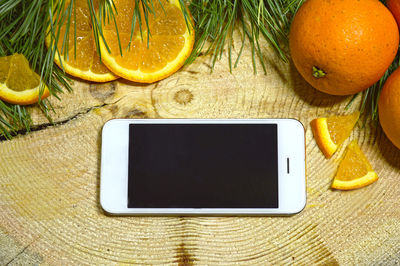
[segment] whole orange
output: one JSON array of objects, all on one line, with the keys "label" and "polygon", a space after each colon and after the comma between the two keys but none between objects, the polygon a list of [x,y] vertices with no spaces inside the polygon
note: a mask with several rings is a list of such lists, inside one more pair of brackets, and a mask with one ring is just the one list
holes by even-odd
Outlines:
[{"label": "whole orange", "polygon": [[305,80],[317,89],[326,93],[337,95],[350,95],[366,89],[379,80],[391,64],[396,55],[399,43],[399,32],[395,19],[389,10],[378,0],[307,0],[298,11],[292,23],[290,33],[290,49],[292,58],[296,67]]},{"label": "whole orange", "polygon": [[386,81],[382,89],[379,99],[378,103],[379,119],[381,125],[386,135],[395,146],[400,149],[400,69],[398,69],[392,73]]}]

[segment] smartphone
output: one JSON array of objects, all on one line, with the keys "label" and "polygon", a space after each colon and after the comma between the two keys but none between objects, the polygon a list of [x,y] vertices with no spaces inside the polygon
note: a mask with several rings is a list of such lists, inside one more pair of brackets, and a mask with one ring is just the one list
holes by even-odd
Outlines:
[{"label": "smartphone", "polygon": [[300,212],[306,205],[305,143],[304,126],[297,120],[289,119],[116,119],[105,123],[102,133],[100,200],[102,208],[107,212],[113,214],[158,215],[288,215]]}]

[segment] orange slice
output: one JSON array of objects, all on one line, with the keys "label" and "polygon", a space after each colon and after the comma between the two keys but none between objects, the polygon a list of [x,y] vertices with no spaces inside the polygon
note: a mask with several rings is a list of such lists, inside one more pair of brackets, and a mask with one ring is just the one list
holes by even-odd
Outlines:
[{"label": "orange slice", "polygon": [[360,114],[361,113],[357,111],[352,114],[348,115],[340,116],[325,117],[314,119],[311,123],[311,128],[315,139],[321,151],[322,151],[326,158],[330,158],[336,151],[341,144],[349,137],[354,126],[358,120]]},{"label": "orange slice", "polygon": [[[58,51],[55,56],[54,61],[69,74],[75,77],[90,81],[99,82],[105,82],[117,79],[118,77],[108,70],[107,67],[102,64],[96,50],[93,33],[91,18],[87,0],[75,0],[71,16],[71,22],[68,33],[68,50],[66,58],[63,47],[64,38],[66,30],[66,19],[60,30],[57,46],[58,47]],[[47,47],[50,47],[51,39],[50,33],[47,35],[46,42]],[[65,9],[69,7],[70,0],[68,0],[65,5]],[[76,13],[76,21],[75,23],[74,17]],[[52,48],[54,45],[54,40],[51,46]],[[76,24],[76,33],[75,30],[75,25]],[[76,48],[75,45],[75,39],[76,41]]]},{"label": "orange slice", "polygon": [[40,76],[29,67],[29,63],[23,54],[15,54],[11,56],[0,57],[0,99],[12,104],[27,105],[38,102],[41,90],[43,90],[41,97],[42,100],[50,95],[50,94],[47,86],[40,81]]},{"label": "orange slice", "polygon": [[[110,54],[103,41],[100,41],[100,45],[103,63],[114,73],[126,79],[137,82],[149,83],[157,81],[167,77],[177,71],[183,64],[192,51],[194,40],[194,30],[190,24],[190,30],[186,23],[178,0],[162,1],[161,0],[153,1],[154,14],[149,12],[148,19],[150,34],[148,41],[148,30],[142,9],[140,8],[143,39],[141,36],[139,28],[139,20],[137,19],[131,42],[131,30],[135,1],[131,0],[114,0],[115,5],[118,13],[116,17],[118,28],[118,34],[113,23],[104,25],[104,34],[106,42],[110,49]],[[122,51],[122,57],[121,55],[118,41],[118,35],[120,39]]]},{"label": "orange slice", "polygon": [[357,189],[368,185],[378,180],[378,177],[368,160],[360,149],[359,144],[358,146],[357,141],[353,140],[348,146],[332,183],[331,187],[335,189],[346,190]]}]

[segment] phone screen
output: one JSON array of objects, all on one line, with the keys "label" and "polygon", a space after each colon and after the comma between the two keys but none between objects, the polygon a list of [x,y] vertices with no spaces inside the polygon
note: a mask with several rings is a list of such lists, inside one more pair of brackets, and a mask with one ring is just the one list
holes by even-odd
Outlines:
[{"label": "phone screen", "polygon": [[129,124],[128,208],[278,208],[278,153],[277,124]]}]

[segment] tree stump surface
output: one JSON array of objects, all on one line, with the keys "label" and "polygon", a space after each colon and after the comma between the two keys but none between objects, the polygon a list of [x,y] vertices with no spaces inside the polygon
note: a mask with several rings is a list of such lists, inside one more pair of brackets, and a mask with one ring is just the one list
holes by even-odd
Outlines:
[{"label": "tree stump surface", "polygon": [[[210,74],[210,57],[203,56],[170,77],[157,83],[146,85],[120,80],[104,84],[88,83],[74,79],[73,92],[62,95],[62,101],[52,100],[56,113],[52,115],[55,124],[50,124],[37,108],[31,108],[35,126],[33,132],[19,135],[11,141],[0,141],[0,265],[103,265],[146,264],[215,265],[219,264],[264,265],[292,264],[297,265],[349,265],[377,264],[391,265],[400,263],[400,188],[400,151],[391,144],[380,128],[364,117],[332,159],[325,159],[312,136],[310,121],[316,117],[349,113],[359,108],[360,97],[345,111],[351,97],[335,97],[318,92],[306,83],[291,64],[282,63],[265,44],[267,67],[265,75],[260,65],[257,66],[258,74],[253,73],[250,48],[245,48],[240,63],[230,74],[226,56],[217,62],[214,71]],[[288,217],[115,217],[105,214],[99,203],[101,129],[105,122],[114,118],[295,118],[302,122],[306,130],[307,206],[301,213]],[[355,138],[380,177],[376,183],[361,189],[346,192],[330,190],[330,184],[346,145]],[[241,45],[236,45],[237,52]]]}]

